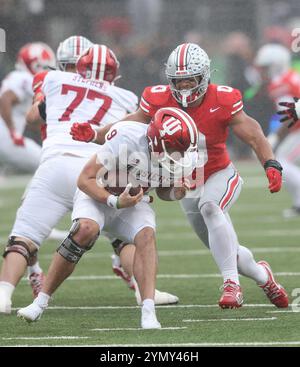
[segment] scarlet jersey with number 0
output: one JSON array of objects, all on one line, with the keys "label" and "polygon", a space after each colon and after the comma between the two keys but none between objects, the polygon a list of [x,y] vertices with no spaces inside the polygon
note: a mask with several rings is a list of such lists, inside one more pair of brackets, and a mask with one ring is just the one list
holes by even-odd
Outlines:
[{"label": "scarlet jersey with number 0", "polygon": [[70,154],[83,157],[90,157],[95,151],[96,145],[72,140],[70,133],[70,128],[74,122],[88,122],[96,126],[105,126],[106,124],[115,122],[121,119],[128,113],[136,111],[138,99],[135,94],[129,91],[110,84],[108,82],[85,79],[78,74],[68,72],[56,71],[49,71],[44,79],[41,88],[46,100],[46,137],[43,141],[42,156],[42,161],[53,156],[63,154]]},{"label": "scarlet jersey with number 0", "polygon": [[[226,86],[219,86],[214,84],[210,84],[202,102],[198,107],[188,107],[184,109],[194,120],[198,128],[200,135],[200,143],[199,150],[206,152],[206,156],[204,168],[204,182],[212,174],[228,166],[231,161],[226,146],[226,142],[229,130],[229,122],[235,114],[242,110],[243,106],[241,93],[236,89]],[[173,107],[182,108],[173,97],[169,86],[163,85],[159,85],[145,88],[140,101],[140,108],[149,116],[153,117],[155,113],[159,108],[166,107]]]}]

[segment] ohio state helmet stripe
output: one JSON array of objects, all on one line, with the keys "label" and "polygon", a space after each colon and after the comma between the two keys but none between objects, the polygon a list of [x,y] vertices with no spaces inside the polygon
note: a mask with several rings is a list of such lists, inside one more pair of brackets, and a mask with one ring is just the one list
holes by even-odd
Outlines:
[{"label": "ohio state helmet stripe", "polygon": [[78,36],[76,38],[76,51],[75,55],[78,56],[79,56],[81,52],[80,52],[81,50],[81,46],[80,48],[81,44],[81,38],[82,37]]},{"label": "ohio state helmet stripe", "polygon": [[106,64],[107,53],[108,51],[106,46],[102,45],[101,46],[100,63],[100,67],[99,78],[100,80],[104,80]]},{"label": "ohio state helmet stripe", "polygon": [[190,45],[186,43],[186,44],[181,45],[178,52],[178,58],[177,62],[178,70],[181,71],[186,71],[187,59],[186,61],[187,51],[189,46]]},{"label": "ohio state helmet stripe", "polygon": [[99,53],[99,46],[95,45],[94,47],[93,45],[93,55],[92,68],[92,72],[91,77],[92,79],[96,79],[97,71],[98,67]]}]

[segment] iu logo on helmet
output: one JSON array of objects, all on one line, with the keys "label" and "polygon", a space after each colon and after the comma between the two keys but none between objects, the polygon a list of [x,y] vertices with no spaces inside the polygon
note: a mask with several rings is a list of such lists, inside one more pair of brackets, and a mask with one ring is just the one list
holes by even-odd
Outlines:
[{"label": "iu logo on helmet", "polygon": [[176,133],[178,131],[182,130],[181,122],[173,117],[170,117],[168,120],[164,121],[162,125],[163,129],[160,130],[160,136],[162,137],[166,135],[172,135]]}]

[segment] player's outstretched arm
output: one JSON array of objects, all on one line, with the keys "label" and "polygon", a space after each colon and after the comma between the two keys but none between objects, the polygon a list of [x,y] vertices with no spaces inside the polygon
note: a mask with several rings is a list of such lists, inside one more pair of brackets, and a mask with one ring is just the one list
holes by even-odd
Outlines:
[{"label": "player's outstretched arm", "polygon": [[[71,128],[70,133],[74,141],[75,140],[85,142],[92,142],[100,145],[104,144],[106,135],[114,123],[109,124],[99,129],[97,129],[90,124],[86,122],[87,123],[74,123]],[[143,123],[149,123],[151,118],[144,113],[140,108],[136,112],[126,115],[123,119],[118,121],[135,121]]]},{"label": "player's outstretched arm", "polygon": [[251,146],[265,170],[267,177],[269,181],[269,189],[271,193],[279,191],[281,189],[282,181],[282,168],[279,162],[275,160],[274,154],[272,150],[271,146],[264,134],[258,122],[254,119],[249,116],[243,111],[241,111],[231,120],[231,124],[234,134],[247,144]]}]

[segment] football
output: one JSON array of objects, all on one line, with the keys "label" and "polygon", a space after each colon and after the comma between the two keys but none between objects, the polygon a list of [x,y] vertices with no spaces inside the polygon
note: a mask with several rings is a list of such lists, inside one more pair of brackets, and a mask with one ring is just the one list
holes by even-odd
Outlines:
[{"label": "football", "polygon": [[[131,176],[128,172],[122,171],[109,171],[111,172],[107,172],[104,176],[104,180],[102,180],[104,184],[105,189],[111,193],[112,194],[118,196],[124,191],[128,183],[131,183],[132,185],[129,192],[130,195],[133,196],[137,195],[140,192],[141,186],[132,175]],[[147,187],[143,187],[144,194],[146,192],[148,188]]]}]

